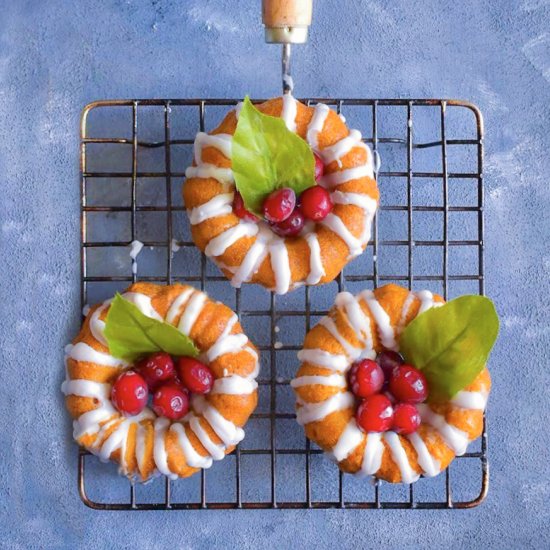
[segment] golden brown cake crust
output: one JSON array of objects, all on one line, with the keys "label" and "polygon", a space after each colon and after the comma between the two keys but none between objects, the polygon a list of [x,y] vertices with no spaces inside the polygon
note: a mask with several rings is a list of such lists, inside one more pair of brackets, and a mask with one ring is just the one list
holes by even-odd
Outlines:
[{"label": "golden brown cake crust", "polygon": [[205,358],[209,358],[209,365],[215,377],[214,388],[205,397],[191,400],[191,412],[180,421],[173,422],[157,417],[149,408],[136,417],[124,417],[110,404],[110,388],[116,377],[127,367],[109,355],[108,347],[98,339],[97,329],[107,316],[109,305],[101,304],[91,307],[79,333],[68,348],[66,360],[67,378],[63,385],[67,409],[75,421],[75,438],[78,443],[101,458],[119,463],[122,474],[146,480],[157,471],[173,478],[189,476],[212,463],[212,457],[218,460],[231,451],[244,434],[241,429],[257,405],[257,389],[258,351],[244,334],[235,314],[225,305],[211,300],[203,293],[186,285],[177,284],[166,286],[147,283],[134,283],[122,296],[134,300],[138,295],[140,301],[133,301],[142,309],[151,306],[163,320],[169,315],[171,324],[178,326],[185,315],[191,327],[189,335]]},{"label": "golden brown cake crust", "polygon": [[[372,153],[361,141],[357,131],[352,134],[340,117],[332,110],[307,106],[292,99],[296,104],[295,131],[301,137],[308,140],[308,129],[316,111],[321,110],[325,117],[320,131],[309,133],[310,144],[315,140],[315,150],[321,156],[325,155],[325,170],[324,185],[329,188],[335,205],[332,213],[335,217],[336,228],[327,221],[315,224],[308,231],[316,235],[319,249],[307,240],[304,233],[296,237],[284,239],[290,274],[289,280],[281,282],[272,263],[283,261],[269,253],[242,276],[236,273],[245,260],[258,239],[258,234],[243,236],[218,254],[207,247],[214,239],[243,223],[232,211],[224,211],[206,219],[193,220],[193,212],[197,213],[216,197],[234,192],[233,181],[224,181],[225,171],[216,179],[208,169],[229,169],[232,161],[218,148],[205,141],[199,149],[199,156],[195,155],[193,166],[195,171],[189,172],[183,190],[184,202],[191,219],[191,234],[197,246],[215,261],[235,287],[245,282],[257,283],[283,294],[299,284],[320,284],[332,281],[351,258],[361,253],[367,245],[373,216],[378,203],[379,195],[372,169]],[[210,135],[232,137],[237,125],[236,111],[231,111]],[[257,106],[264,114],[281,117],[284,107],[282,98],[275,98]],[[333,161],[331,147],[336,145],[343,154]],[[322,263],[322,272],[317,275],[311,266]],[[199,133],[198,142],[203,139]]]},{"label": "golden brown cake crust", "polygon": [[423,423],[413,436],[404,436],[389,432],[383,434],[363,433],[357,426],[354,418],[356,403],[348,387],[346,372],[354,353],[371,349],[372,358],[385,349],[398,349],[399,336],[405,326],[422,310],[444,302],[441,297],[425,291],[414,293],[396,285],[390,284],[372,291],[366,291],[356,296],[342,292],[326,317],[309,331],[299,356],[302,363],[292,384],[297,398],[297,416],[308,437],[331,455],[344,472],[373,475],[390,482],[414,482],[419,475],[432,476],[444,470],[457,454],[465,452],[467,444],[480,436],[483,430],[483,415],[491,384],[489,371],[485,368],[472,383],[448,402],[430,405],[424,404],[419,405]]}]

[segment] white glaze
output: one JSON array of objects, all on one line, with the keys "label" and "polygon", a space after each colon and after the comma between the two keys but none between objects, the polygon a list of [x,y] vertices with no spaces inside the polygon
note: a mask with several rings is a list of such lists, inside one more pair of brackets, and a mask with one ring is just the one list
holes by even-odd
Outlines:
[{"label": "white glaze", "polygon": [[198,417],[196,417],[193,413],[188,424],[208,453],[211,455],[212,459],[217,461],[223,459],[225,455],[225,448],[224,446],[213,442],[213,441],[201,424]]},{"label": "white glaze", "polygon": [[310,271],[305,282],[309,285],[314,285],[318,283],[325,274],[325,271],[322,262],[321,250],[316,232],[306,233],[305,238],[310,250]]},{"label": "white glaze", "polygon": [[413,446],[417,454],[417,461],[423,472],[426,477],[434,477],[440,473],[440,463],[432,457],[425,443],[418,433],[415,432],[406,436],[409,441]]},{"label": "white glaze", "polygon": [[368,290],[361,293],[361,294],[375,320],[382,345],[387,349],[396,350],[399,348],[395,339],[395,333],[389,316],[380,304],[372,291]]},{"label": "white glaze", "polygon": [[194,409],[202,413],[204,417],[209,423],[215,433],[219,437],[226,447],[232,446],[238,444],[244,437],[244,432],[242,428],[238,427],[232,422],[223,417],[223,415],[216,409],[212,406],[210,406],[202,396],[194,395],[192,399]]},{"label": "white glaze", "polygon": [[96,308],[89,321],[89,327],[92,334],[95,339],[104,346],[108,347],[108,344],[103,334],[105,327],[105,321],[98,319],[109,304],[113,301],[112,300],[105,301],[100,307]]},{"label": "white glaze", "polygon": [[322,130],[330,110],[327,105],[320,103],[315,106],[313,115],[308,126],[306,137],[308,143],[313,149],[318,150],[318,135]]},{"label": "white glaze", "polygon": [[411,467],[405,450],[398,434],[392,431],[389,431],[384,433],[384,439],[389,446],[393,461],[398,467],[401,474],[402,482],[405,483],[412,483],[419,479],[419,475]]},{"label": "white glaze", "polygon": [[341,218],[331,212],[320,224],[327,228],[341,238],[348,247],[350,257],[354,257],[360,255],[363,251],[363,243],[356,237],[352,234]]},{"label": "white glaze", "polygon": [[202,468],[206,469],[210,468],[213,462],[212,458],[208,456],[203,456],[197,452],[191,443],[185,431],[184,426],[180,423],[176,422],[171,425],[170,430],[171,431],[176,434],[181,449],[186,461],[187,465],[193,468]]},{"label": "white glaze", "polygon": [[292,132],[296,132],[296,122],[295,122],[297,111],[297,102],[295,98],[290,94],[284,94],[282,98],[282,104],[283,102],[281,117],[284,121],[288,129]]},{"label": "white glaze", "polygon": [[284,240],[278,239],[271,243],[269,248],[271,257],[271,266],[274,273],[275,281],[275,292],[278,294],[286,294],[290,288],[291,278],[290,262],[287,249]]},{"label": "white glaze", "polygon": [[178,325],[178,330],[189,336],[195,323],[199,316],[206,302],[206,295],[201,292],[195,292],[186,304]]},{"label": "white glaze", "polygon": [[342,432],[336,444],[332,450],[332,455],[337,462],[339,462],[346,459],[363,440],[365,436],[364,432],[360,430],[354,417],[352,417],[345,428]]},{"label": "white glaze", "polygon": [[369,196],[364,194],[348,192],[344,192],[337,190],[331,192],[331,199],[334,204],[352,205],[357,206],[363,209],[368,215],[374,215],[377,207],[377,202]]},{"label": "white glaze", "polygon": [[314,364],[324,368],[338,372],[345,372],[349,365],[348,358],[344,355],[332,354],[329,352],[319,349],[304,349],[299,351],[297,355],[300,361]]},{"label": "white glaze", "polygon": [[325,148],[320,151],[320,155],[325,164],[329,164],[336,160],[341,168],[342,164],[341,159],[346,155],[361,142],[361,133],[357,130],[351,129],[349,135],[337,142],[333,145]]},{"label": "white glaze", "polygon": [[165,444],[165,438],[167,430],[170,425],[170,419],[159,417],[155,420],[154,427],[154,461],[159,472],[171,479],[177,479],[178,476],[169,469],[168,462],[168,457]]},{"label": "white glaze", "polygon": [[258,232],[258,225],[254,223],[241,221],[236,225],[228,229],[219,235],[210,240],[205,249],[205,254],[210,257],[220,256],[233,244],[243,237],[254,237]]},{"label": "white glaze", "polygon": [[410,309],[415,300],[416,296],[415,296],[414,292],[409,292],[407,297],[403,305],[400,318],[396,327],[396,331],[399,336],[403,330],[405,326],[406,319]]},{"label": "white glaze", "polygon": [[374,178],[372,166],[367,164],[355,167],[354,167],[324,175],[321,181],[322,185],[330,189],[346,182],[366,177]]},{"label": "white glaze", "polygon": [[84,397],[93,398],[101,401],[109,398],[111,390],[111,385],[106,383],[101,383],[84,379],[74,379],[70,380],[67,380],[62,383],[61,390],[65,395],[74,395],[80,397]]},{"label": "white glaze", "polygon": [[340,392],[323,401],[314,403],[305,403],[298,401],[301,405],[297,410],[297,422],[302,425],[322,420],[334,412],[353,407],[355,403],[355,398],[351,392]]},{"label": "white glaze", "polygon": [[343,308],[349,323],[353,331],[359,338],[363,340],[364,346],[360,356],[363,358],[375,358],[376,353],[373,347],[373,342],[371,330],[371,322],[364,312],[356,298],[350,292],[341,292],[336,296],[335,303],[337,307]]},{"label": "white glaze", "polygon": [[194,159],[196,164],[199,165],[203,164],[202,157],[202,152],[204,148],[211,147],[218,149],[226,158],[231,159],[232,157],[232,140],[233,136],[229,134],[219,134],[211,135],[200,131],[195,138],[194,147]]},{"label": "white glaze", "polygon": [[361,469],[357,472],[360,475],[373,475],[378,471],[381,465],[384,448],[382,441],[382,433],[372,432],[367,434],[367,440],[364,451],[363,460],[361,465]]},{"label": "white glaze", "polygon": [[361,349],[354,346],[349,343],[346,338],[342,335],[338,329],[334,320],[329,316],[325,316],[320,320],[319,324],[325,328],[326,328],[329,333],[336,339],[350,359],[353,361],[358,358],[361,354]]},{"label": "white glaze", "polygon": [[167,323],[173,324],[176,319],[179,315],[182,307],[188,300],[193,293],[195,289],[188,287],[174,299],[167,312],[165,319]]},{"label": "white glaze", "polygon": [[185,173],[185,178],[210,178],[215,179],[225,186],[228,186],[234,183],[234,178],[232,170],[229,168],[221,168],[215,165],[205,163],[198,166],[192,166],[188,167]]},{"label": "white glaze", "polygon": [[332,374],[327,376],[315,375],[308,375],[297,377],[290,382],[291,387],[295,388],[312,385],[318,385],[330,387],[345,388],[347,384],[345,377],[340,374]]},{"label": "white glaze", "polygon": [[161,321],[163,320],[162,318],[154,308],[152,305],[151,297],[141,293],[131,292],[127,292],[123,294],[122,293],[122,297],[135,305],[145,316]]},{"label": "white glaze", "polygon": [[243,377],[235,374],[225,377],[216,379],[212,388],[210,394],[244,395],[248,395],[253,393],[257,389],[258,385],[256,381],[248,377]]},{"label": "white glaze", "polygon": [[94,363],[103,366],[112,367],[116,367],[118,368],[127,366],[127,363],[107,353],[97,351],[87,344],[83,342],[79,342],[74,345],[68,345],[65,349],[67,357],[78,361]]},{"label": "white glaze", "polygon": [[486,405],[488,397],[488,395],[486,392],[476,391],[463,391],[465,390],[459,392],[451,399],[451,403],[456,406],[466,409],[471,410],[485,410]]},{"label": "white glaze", "polygon": [[201,205],[191,209],[188,213],[191,226],[192,225],[196,225],[213,218],[229,214],[232,212],[232,203],[234,195],[233,193],[225,193],[223,194],[216,195],[211,199]]},{"label": "white glaze", "polygon": [[417,408],[421,416],[422,421],[436,429],[449,447],[459,456],[463,455],[466,451],[469,440],[468,435],[454,426],[448,424],[443,416],[436,413],[427,405],[425,403],[417,404]]}]

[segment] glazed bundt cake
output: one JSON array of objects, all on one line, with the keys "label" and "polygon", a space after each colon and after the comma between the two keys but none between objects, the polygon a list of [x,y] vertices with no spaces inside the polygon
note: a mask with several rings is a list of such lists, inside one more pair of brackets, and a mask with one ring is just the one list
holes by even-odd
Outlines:
[{"label": "glazed bundt cake", "polygon": [[[78,335],[66,350],[66,379],[62,386],[67,408],[74,420],[74,437],[77,443],[104,461],[111,460],[119,463],[121,473],[145,481],[157,472],[172,478],[187,477],[221,459],[233,449],[244,437],[243,427],[257,403],[258,352],[243,332],[236,315],[227,306],[209,299],[207,295],[189,286],[178,284],[164,286],[146,283],[137,283],[130,286],[123,295],[115,298],[131,309],[135,306],[142,316],[136,320],[154,340],[163,337],[155,332],[163,322],[162,331],[178,331],[187,335],[199,354],[197,358],[179,357],[176,374],[169,353],[157,353],[149,360],[131,362],[114,356],[109,332],[111,320],[109,316],[115,302],[110,300],[91,308]],[[127,335],[122,325],[120,337],[127,338],[129,356],[136,341],[130,328]],[[147,387],[154,392],[152,406],[147,405]]]},{"label": "glazed bundt cake", "polygon": [[[281,117],[289,130],[305,140],[315,155],[315,170],[317,185],[294,198],[287,217],[279,211],[272,218],[264,208],[265,216],[248,212],[235,188],[234,157],[236,148],[233,142],[238,125],[242,104],[228,114],[219,126],[209,134],[200,132],[195,139],[193,165],[187,169],[183,195],[191,226],[192,237],[199,248],[216,263],[236,288],[247,282],[258,283],[281,294],[301,285],[314,285],[332,281],[350,259],[362,253],[369,241],[372,221],[377,207],[379,195],[373,171],[373,157],[371,151],[362,141],[360,132],[348,129],[342,118],[323,103],[307,107],[288,94],[257,105],[258,111],[271,117]],[[284,206],[284,190],[273,198]]]},{"label": "glazed bundt cake", "polygon": [[[423,313],[444,303],[442,298],[427,291],[415,292],[390,284],[372,291],[366,290],[355,296],[346,291],[338,294],[334,305],[327,315],[306,335],[303,348],[298,354],[301,364],[295,379],[291,383],[297,397],[297,421],[304,427],[306,436],[320,446],[344,472],[371,475],[390,482],[412,483],[421,476],[435,476],[446,468],[456,455],[464,454],[469,443],[481,435],[483,428],[483,415],[491,385],[489,373],[483,363],[472,381],[450,398],[431,399],[431,393],[436,393],[438,382],[430,384],[425,379],[431,380],[429,371],[424,374],[411,366],[401,365],[398,353],[405,328],[416,318],[420,321]],[[390,363],[389,387],[386,366],[381,358]],[[433,344],[428,334],[425,339],[427,346]],[[496,332],[492,329],[491,338],[496,338]],[[395,401],[408,401],[400,405]]]}]

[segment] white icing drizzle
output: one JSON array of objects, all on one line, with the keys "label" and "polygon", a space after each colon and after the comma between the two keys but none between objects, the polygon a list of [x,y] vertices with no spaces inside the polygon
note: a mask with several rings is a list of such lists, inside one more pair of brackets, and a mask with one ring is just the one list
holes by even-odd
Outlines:
[{"label": "white icing drizzle", "polygon": [[217,461],[223,459],[225,455],[225,447],[226,446],[214,443],[206,431],[200,423],[199,418],[192,414],[189,424],[190,427],[206,450],[211,455],[212,459]]},{"label": "white icing drizzle", "polygon": [[122,293],[122,297],[134,304],[142,313],[148,317],[161,321],[163,320],[162,318],[152,305],[151,297],[141,293],[127,292],[123,294]]},{"label": "white icing drizzle", "polygon": [[347,320],[355,334],[364,341],[364,347],[360,355],[363,358],[370,358],[375,359],[376,353],[373,347],[373,342],[371,330],[371,322],[369,317],[364,312],[356,298],[350,292],[341,292],[336,296],[335,303],[337,307],[341,307],[346,314]]},{"label": "white icing drizzle", "polygon": [[271,265],[275,278],[275,292],[278,294],[286,294],[290,288],[291,278],[290,262],[287,249],[284,240],[278,239],[271,243],[269,248],[271,257]]},{"label": "white icing drizzle", "polygon": [[441,307],[443,304],[443,302],[435,302],[433,295],[430,291],[426,290],[416,292],[417,297],[421,302],[421,304],[417,316],[424,312],[433,307]]},{"label": "white icing drizzle", "polygon": [[403,330],[405,326],[406,319],[409,312],[410,308],[414,302],[416,296],[413,292],[409,292],[407,297],[403,305],[402,309],[401,316],[396,327],[396,332],[399,336]]},{"label": "white icing drizzle", "polygon": [[213,218],[229,214],[232,212],[232,203],[234,195],[233,193],[226,193],[222,194],[216,195],[214,197],[205,203],[190,210],[188,214],[191,225],[196,225]]},{"label": "white icing drizzle", "polygon": [[212,362],[218,357],[227,353],[235,353],[239,351],[247,344],[248,340],[247,336],[241,333],[239,334],[231,334],[232,329],[238,321],[237,315],[233,314],[229,319],[224,329],[218,338],[206,352],[206,357],[208,362]]},{"label": "white icing drizzle", "polygon": [[325,271],[322,262],[321,250],[316,232],[310,232],[305,235],[305,238],[310,250],[310,272],[306,280],[307,285],[314,285],[318,283],[325,274]]},{"label": "white icing drizzle", "polygon": [[205,254],[210,257],[220,256],[233,244],[243,237],[247,236],[251,237],[256,235],[258,232],[258,225],[254,223],[241,221],[236,225],[231,227],[217,236],[210,240],[205,249]]},{"label": "white icing drizzle", "polygon": [[138,468],[141,473],[144,473],[145,469],[146,440],[147,429],[141,423],[137,425],[136,437],[135,452],[137,464]]},{"label": "white icing drizzle", "polygon": [[464,390],[459,392],[451,399],[451,403],[456,406],[466,409],[473,410],[485,410],[486,405],[488,397],[488,395],[486,392],[478,391],[466,391]]},{"label": "white icing drizzle", "polygon": [[195,292],[195,293],[186,304],[185,309],[181,317],[178,325],[178,329],[185,334],[189,336],[195,323],[199,316],[206,302],[206,295],[201,292]]},{"label": "white icing drizzle", "polygon": [[91,317],[89,321],[89,327],[92,334],[95,339],[104,346],[108,347],[108,344],[103,334],[105,327],[105,322],[99,319],[99,318],[105,309],[113,300],[108,300],[95,310]]},{"label": "white icing drizzle", "polygon": [[332,188],[346,182],[366,177],[375,178],[371,164],[365,164],[363,165],[324,175],[321,181],[323,185],[328,188]]},{"label": "white icing drizzle", "polygon": [[243,282],[248,282],[258,270],[268,253],[267,243],[272,236],[272,232],[264,224],[260,222],[259,227],[259,231],[255,241],[247,252],[241,264],[235,272],[231,281],[231,285],[239,289]]},{"label": "white icing drizzle", "polygon": [[369,309],[375,320],[382,345],[387,349],[396,350],[399,348],[395,339],[395,333],[389,316],[380,304],[372,291],[366,290],[361,293],[361,296],[365,301]]},{"label": "white icing drizzle", "polygon": [[120,359],[118,359],[109,354],[97,351],[87,344],[83,342],[76,343],[78,344],[66,346],[65,350],[67,357],[78,361],[94,363],[102,366],[113,367],[118,367],[118,368],[127,366],[128,364]]},{"label": "white icing drizzle", "polygon": [[244,432],[242,428],[238,427],[232,422],[223,417],[223,415],[216,409],[212,406],[209,406],[203,396],[194,395],[192,398],[194,409],[202,413],[204,418],[208,421],[213,430],[222,441],[226,447],[232,446],[238,444],[244,437]]},{"label": "white icing drizzle", "polygon": [[403,484],[404,483],[414,483],[420,476],[411,467],[405,450],[398,434],[392,431],[389,431],[384,433],[384,438],[390,449],[393,461],[398,467],[400,471]]},{"label": "white icing drizzle", "polygon": [[101,383],[84,379],[73,379],[71,380],[67,380],[62,383],[61,390],[65,395],[73,395],[83,397],[93,398],[101,401],[109,398],[111,389],[111,384]]},{"label": "white icing drizzle", "polygon": [[210,178],[215,179],[227,187],[234,182],[234,178],[232,170],[229,168],[221,168],[212,164],[205,163],[198,166],[192,166],[188,167],[185,173],[185,178]]},{"label": "white icing drizzle", "polygon": [[441,470],[439,462],[433,458],[424,442],[418,433],[415,432],[406,436],[409,441],[413,446],[417,454],[417,461],[423,472],[426,477],[433,477],[439,474]]},{"label": "white icing drizzle", "polygon": [[132,260],[132,271],[134,274],[137,273],[137,264],[136,259],[138,255],[141,251],[143,247],[144,246],[142,242],[138,240],[135,240],[131,242],[129,255]]},{"label": "white icing drizzle", "polygon": [[216,379],[210,393],[215,394],[242,395],[248,395],[253,393],[257,389],[258,385],[256,381],[248,377],[243,377],[235,374],[225,377]]},{"label": "white icing drizzle", "polygon": [[353,407],[355,403],[355,398],[351,392],[340,392],[323,401],[314,403],[305,403],[298,401],[301,405],[297,410],[297,422],[302,425],[322,420],[332,413]]},{"label": "white icing drizzle", "polygon": [[382,458],[384,451],[384,446],[382,442],[382,433],[372,432],[367,434],[367,441],[365,446],[363,460],[361,465],[361,469],[356,473],[359,475],[373,475],[378,471],[381,465]]},{"label": "white icing drizzle", "polygon": [[334,161],[338,161],[338,166],[342,166],[341,158],[342,158],[361,142],[361,134],[358,130],[352,129],[347,136],[334,144],[319,151],[320,155],[326,165]]},{"label": "white icing drizzle", "polygon": [[202,150],[205,148],[212,147],[218,149],[226,158],[231,159],[232,157],[232,140],[233,136],[229,134],[219,134],[211,135],[200,131],[195,138],[194,147],[194,158],[197,165],[203,164],[202,159]]},{"label": "white icing drizzle", "polygon": [[320,320],[319,324],[325,328],[338,342],[341,345],[345,352],[352,361],[358,358],[361,354],[361,349],[354,346],[349,343],[346,339],[339,331],[334,320],[329,316],[325,316]]},{"label": "white icing drizzle", "polygon": [[363,441],[365,434],[358,428],[357,423],[354,417],[352,417],[345,428],[342,432],[338,440],[331,453],[335,460],[339,462],[346,459],[361,442]]},{"label": "white icing drizzle", "polygon": [[443,416],[436,413],[427,405],[425,403],[417,404],[417,408],[421,416],[422,421],[436,429],[449,447],[459,456],[463,455],[466,451],[469,440],[468,435],[454,426],[448,424]]},{"label": "white icing drizzle", "polygon": [[195,449],[191,443],[185,431],[184,426],[180,423],[173,423],[170,428],[170,431],[174,432],[178,438],[178,442],[185,457],[187,465],[193,468],[203,468],[205,469],[210,468],[213,462],[212,457],[200,455]]},{"label": "white icing drizzle", "polygon": [[347,247],[348,245],[350,257],[354,257],[360,255],[363,251],[363,243],[356,237],[352,234],[340,217],[332,213],[327,214],[329,215],[319,224],[324,226],[330,230],[343,240]]},{"label": "white icing drizzle", "polygon": [[282,110],[281,117],[284,121],[288,129],[293,132],[296,132],[296,122],[295,122],[297,111],[297,102],[295,98],[290,94],[283,94],[282,101]]},{"label": "white icing drizzle", "polygon": [[188,287],[181,293],[177,296],[170,306],[166,315],[165,322],[172,324],[178,316],[182,307],[188,300],[193,293],[195,289]]},{"label": "white icing drizzle", "polygon": [[331,199],[333,203],[347,205],[354,205],[359,207],[366,211],[369,215],[374,215],[377,207],[377,202],[369,196],[364,194],[348,192],[344,192],[337,190],[331,192]]},{"label": "white icing drizzle", "polygon": [[349,365],[348,358],[344,355],[332,354],[329,352],[319,349],[303,349],[298,352],[297,356],[300,361],[314,364],[324,368],[338,372],[345,372]]},{"label": "white icing drizzle", "polygon": [[168,462],[168,457],[165,444],[165,438],[167,430],[170,425],[170,419],[159,417],[155,420],[154,427],[154,461],[159,472],[171,479],[177,479],[178,476],[169,469]]},{"label": "white icing drizzle", "polygon": [[330,109],[327,105],[320,103],[315,106],[313,115],[308,126],[306,136],[308,144],[314,149],[318,151],[318,135],[322,130],[325,122],[329,114]]},{"label": "white icing drizzle", "polygon": [[345,377],[340,374],[332,374],[327,376],[317,375],[308,375],[297,377],[290,382],[291,387],[296,388],[311,385],[319,385],[329,387],[345,388],[347,384]]},{"label": "white icing drizzle", "polygon": [[97,408],[83,414],[77,419],[73,421],[73,436],[77,441],[86,434],[97,433],[100,429],[100,424],[109,420],[117,413],[110,403],[109,401],[105,401]]}]

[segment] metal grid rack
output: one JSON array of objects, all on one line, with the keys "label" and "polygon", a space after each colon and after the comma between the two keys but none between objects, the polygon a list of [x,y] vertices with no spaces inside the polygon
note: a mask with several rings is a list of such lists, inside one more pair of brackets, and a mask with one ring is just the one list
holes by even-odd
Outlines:
[{"label": "metal grid rack", "polygon": [[[403,169],[376,172],[382,196],[380,208],[374,223],[367,268],[341,274],[335,283],[339,291],[357,284],[371,288],[390,281],[412,287],[435,285],[445,298],[452,295],[449,285],[466,283],[471,291],[484,294],[483,233],[483,123],[481,114],[475,106],[466,102],[450,100],[376,99],[310,99],[301,100],[311,104],[324,102],[344,115],[352,111],[360,117],[365,142],[377,153],[385,146],[395,147]],[[184,172],[173,170],[174,146],[192,147],[193,134],[174,139],[172,119],[177,109],[191,110],[198,119],[198,129],[204,132],[207,109],[233,107],[237,100],[193,99],[195,100],[119,100],[94,102],[84,108],[81,123],[81,297],[83,307],[88,301],[89,285],[108,281],[125,286],[137,280],[170,283],[177,280],[195,285],[208,292],[211,284],[226,280],[220,273],[213,274],[204,255],[200,257],[200,275],[182,278],[174,275],[171,246],[178,227],[174,225],[172,214],[185,209],[173,201],[173,191],[181,187]],[[323,453],[302,436],[302,447],[289,449],[279,443],[282,421],[296,418],[292,412],[278,412],[276,404],[278,389],[289,384],[290,376],[283,378],[277,374],[277,353],[297,350],[300,346],[285,346],[277,342],[277,321],[282,316],[303,320],[306,332],[326,310],[315,306],[311,288],[304,288],[305,307],[279,310],[279,297],[271,293],[266,311],[249,310],[242,305],[242,289],[233,290],[227,282],[225,293],[234,294],[236,309],[245,326],[265,314],[269,320],[269,343],[259,347],[270,368],[262,367],[259,383],[270,403],[267,412],[257,412],[251,417],[269,422],[269,442],[257,448],[236,448],[231,467],[234,471],[232,498],[214,499],[207,488],[210,471],[199,474],[198,494],[184,501],[174,497],[174,484],[186,484],[189,480],[170,481],[166,479],[159,498],[142,503],[136,495],[136,484],[129,482],[123,498],[89,497],[90,463],[98,459],[80,449],[78,460],[78,489],[83,502],[92,508],[107,510],[194,509],[339,508],[366,509],[402,508],[423,509],[471,508],[480,504],[488,492],[487,431],[485,427],[477,449],[457,459],[445,473],[438,476],[442,481],[426,501],[418,496],[426,478],[405,488],[398,499],[391,484],[361,482],[368,488],[351,498],[347,496],[347,480],[353,476],[345,476],[331,463],[328,475],[335,477],[335,495],[320,498],[313,487],[317,457]],[[167,251],[165,274],[142,277],[136,274],[89,275],[89,251],[104,247],[127,247],[136,237],[136,216],[142,212],[163,212],[166,216],[166,238],[161,240],[141,238],[146,246],[163,248]],[[93,220],[90,213],[129,213],[130,238],[97,242],[89,238]],[[88,186],[93,178],[124,179],[130,182],[130,197],[123,204],[89,205]],[[90,113],[108,109],[111,114],[124,108],[131,113],[131,128],[124,128],[125,137],[90,136]],[[242,494],[246,477],[242,466],[244,458],[254,461],[267,458],[269,494],[266,499]],[[131,171],[95,171],[89,167],[95,153],[90,150],[91,144],[108,144],[127,157],[131,148]],[[287,478],[278,473],[277,463],[286,456],[302,457],[303,463],[293,472],[302,478],[303,490],[302,497],[290,500],[278,497]],[[140,205],[136,190],[140,178],[162,178],[166,197],[165,205]],[[142,110],[153,106],[162,113],[163,139],[142,140],[138,132]],[[465,127],[472,131],[472,137],[452,139],[447,128],[449,112],[459,110],[471,116]],[[475,269],[455,275],[450,267],[451,254],[462,247],[473,248]],[[403,215],[401,225],[406,225],[406,238],[385,239],[379,221],[393,212]],[[415,274],[417,250],[434,248],[441,252],[436,272]],[[435,131],[433,139],[417,140],[413,117],[417,109],[426,109],[436,116],[427,124]],[[164,148],[164,169],[160,171],[141,171],[138,159],[143,151]],[[451,150],[468,149],[473,151],[473,169],[454,171],[449,167]],[[455,206],[449,196],[454,181],[473,184],[473,201]],[[436,212],[438,238],[416,239],[415,226]],[[426,171],[416,169],[413,156],[429,149],[439,160],[439,168]],[[442,200],[415,205],[414,193],[428,181]],[[404,133],[386,135],[380,119],[382,109],[394,115]],[[399,249],[407,252],[398,262],[402,269],[385,272],[379,265],[383,255],[395,255]],[[465,478],[474,485],[473,495],[463,498],[454,497],[455,484]],[[449,218],[457,213],[467,213],[474,218],[459,224],[458,236],[451,230]],[[467,475],[450,475],[455,465],[467,461],[474,466]],[[401,183],[398,199],[385,192],[386,182],[395,180]],[[178,243],[179,247],[195,247],[189,239]]]}]

